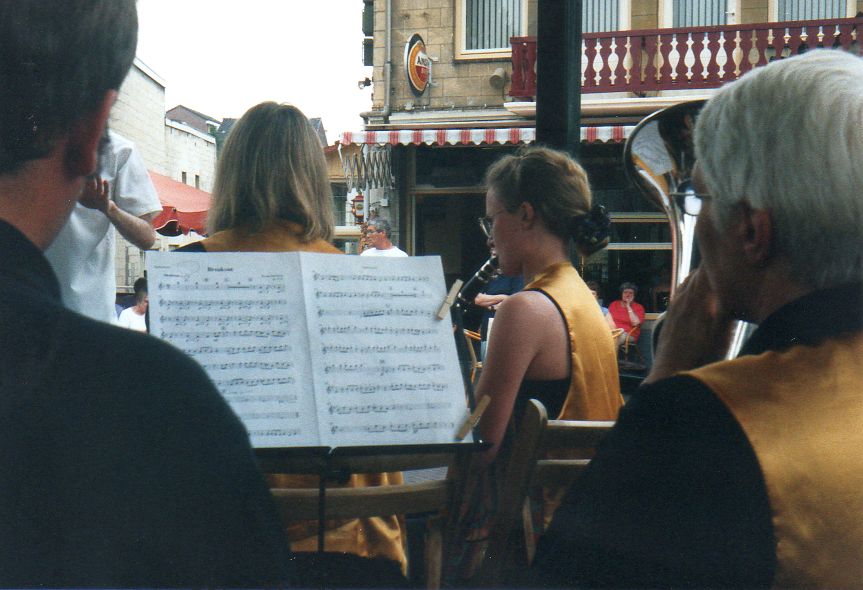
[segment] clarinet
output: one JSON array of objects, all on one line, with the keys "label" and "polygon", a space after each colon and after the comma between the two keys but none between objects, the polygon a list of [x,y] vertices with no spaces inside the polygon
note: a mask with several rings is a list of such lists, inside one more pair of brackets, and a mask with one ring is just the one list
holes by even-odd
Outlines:
[{"label": "clarinet", "polygon": [[472,304],[475,297],[494,277],[498,269],[498,259],[496,255],[492,255],[463,286],[457,295],[456,300],[456,304],[460,309],[465,310]]}]

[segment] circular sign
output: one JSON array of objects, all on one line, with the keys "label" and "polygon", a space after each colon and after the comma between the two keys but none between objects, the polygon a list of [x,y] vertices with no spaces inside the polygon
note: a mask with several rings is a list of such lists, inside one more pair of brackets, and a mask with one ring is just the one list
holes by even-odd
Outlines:
[{"label": "circular sign", "polygon": [[421,96],[427,88],[431,72],[432,62],[426,53],[426,49],[422,37],[418,34],[414,34],[407,43],[405,51],[405,63],[407,80],[412,91],[416,96]]}]

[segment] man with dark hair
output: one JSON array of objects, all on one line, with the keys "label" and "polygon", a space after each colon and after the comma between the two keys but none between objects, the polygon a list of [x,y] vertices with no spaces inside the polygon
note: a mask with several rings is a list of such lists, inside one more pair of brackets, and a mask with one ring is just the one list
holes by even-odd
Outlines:
[{"label": "man with dark hair", "polygon": [[408,254],[394,245],[391,241],[391,225],[387,220],[380,218],[374,218],[367,223],[367,239],[371,247],[364,250],[360,255],[365,256],[400,257],[407,257]]},{"label": "man with dark hair", "polygon": [[147,280],[142,277],[136,280],[134,284],[134,291],[135,301],[134,305],[125,309],[119,314],[118,325],[125,328],[136,330],[142,332],[147,332],[148,328],[146,320],[146,315],[148,308],[148,293]]},{"label": "man with dark hair", "polygon": [[60,231],[86,180],[97,168],[97,149],[110,108],[135,54],[137,22],[134,0],[0,0],[0,395],[0,587],[257,586],[286,583],[287,546],[270,496],[255,464],[246,431],[196,363],[160,341],[81,316],[62,307],[58,283],[42,253]]}]

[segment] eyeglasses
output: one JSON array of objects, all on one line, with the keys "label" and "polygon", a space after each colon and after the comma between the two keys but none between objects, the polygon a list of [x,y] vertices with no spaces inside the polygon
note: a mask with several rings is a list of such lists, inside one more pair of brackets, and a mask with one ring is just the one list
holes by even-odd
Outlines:
[{"label": "eyeglasses", "polygon": [[674,199],[680,209],[689,215],[695,217],[699,215],[704,201],[710,199],[710,195],[702,193],[697,193],[691,189],[686,191],[671,192],[669,196]]},{"label": "eyeglasses", "polygon": [[491,238],[492,231],[494,222],[494,217],[504,210],[500,210],[490,216],[486,216],[478,218],[477,220],[482,231],[486,238]]}]

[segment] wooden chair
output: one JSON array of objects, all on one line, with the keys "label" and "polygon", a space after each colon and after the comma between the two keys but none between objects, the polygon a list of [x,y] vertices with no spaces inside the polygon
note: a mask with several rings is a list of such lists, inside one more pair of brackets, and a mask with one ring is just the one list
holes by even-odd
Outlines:
[{"label": "wooden chair", "polygon": [[629,361],[629,357],[630,351],[634,351],[639,363],[644,364],[644,359],[638,347],[636,340],[632,338],[633,332],[638,329],[638,326],[632,328],[629,332],[627,332],[623,341],[619,347],[619,350],[622,354],[622,360]]},{"label": "wooden chair", "polygon": [[[454,492],[454,477],[443,478],[398,485],[343,488],[339,487],[327,488],[324,501],[325,519],[347,519],[380,516],[429,513],[425,535],[425,580],[427,589],[440,588],[442,569],[444,515],[449,508]],[[326,466],[333,471],[342,470],[349,473],[366,473],[404,471],[438,468],[447,468],[466,461],[466,453],[439,453],[332,457]],[[321,512],[320,491],[316,488],[272,488],[271,492],[284,523],[301,520],[320,520]],[[263,472],[315,473],[320,466],[307,459],[274,461],[269,465],[258,453]]]},{"label": "wooden chair", "polygon": [[549,420],[544,407],[538,400],[528,400],[524,416],[516,435],[506,467],[498,515],[490,535],[488,548],[480,577],[482,587],[498,587],[506,570],[529,567],[536,552],[534,530],[540,528],[533,521],[529,495],[531,490],[537,487],[569,487],[589,463],[589,459],[573,459],[551,458],[549,453],[566,456],[566,451],[584,451],[595,448],[615,423],[608,421],[577,421]]},{"label": "wooden chair", "polygon": [[476,378],[478,374],[482,369],[482,363],[478,358],[474,346],[474,342],[481,342],[481,335],[477,332],[468,329],[464,329],[463,332],[466,340],[469,357],[470,357],[471,365],[470,379],[472,383],[476,383]]}]

